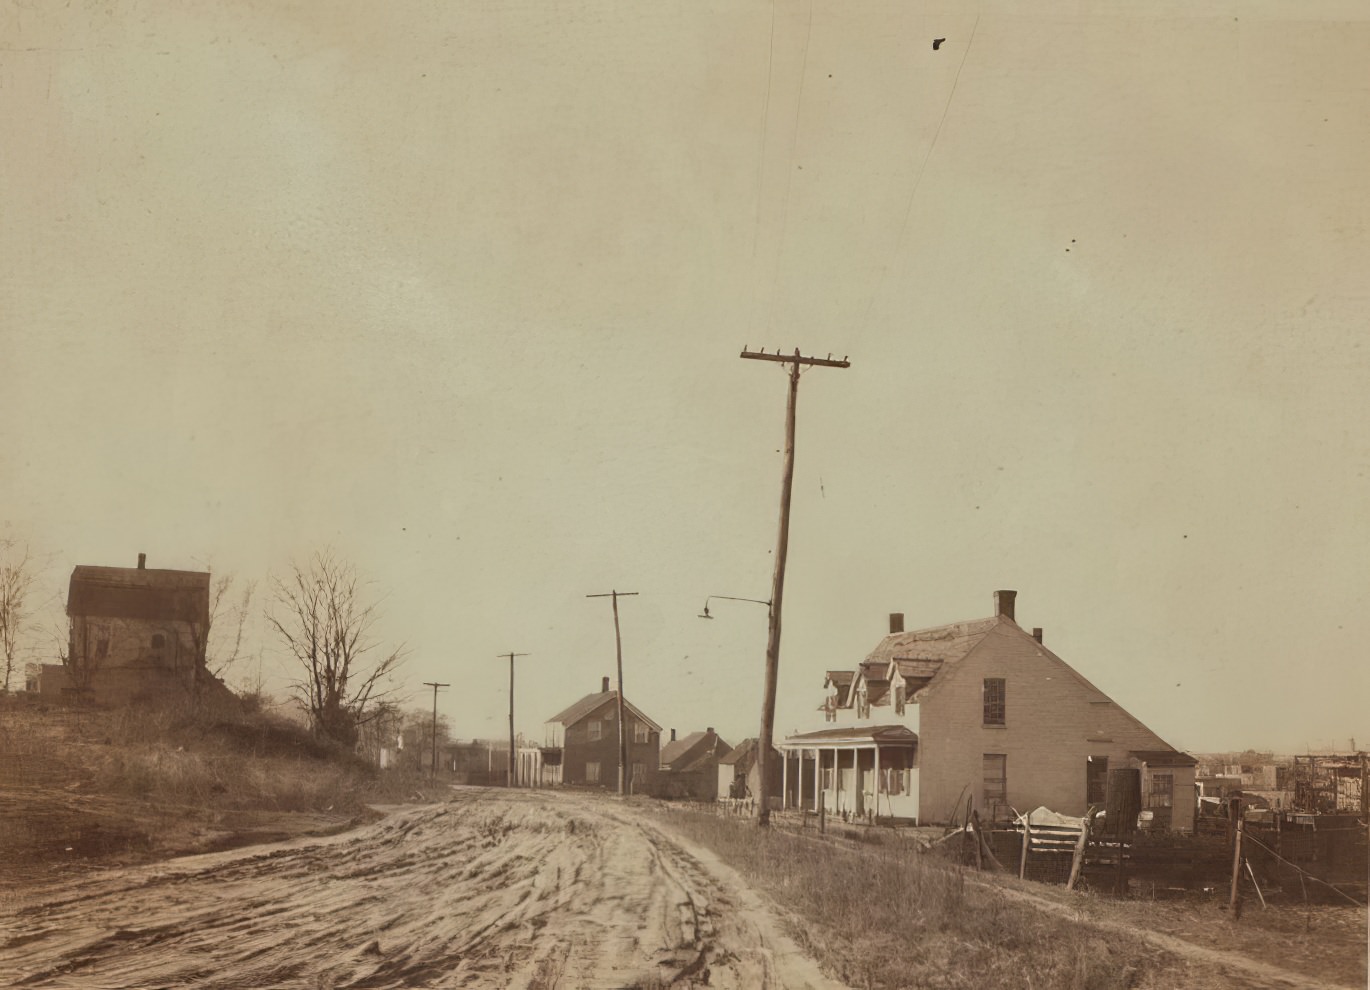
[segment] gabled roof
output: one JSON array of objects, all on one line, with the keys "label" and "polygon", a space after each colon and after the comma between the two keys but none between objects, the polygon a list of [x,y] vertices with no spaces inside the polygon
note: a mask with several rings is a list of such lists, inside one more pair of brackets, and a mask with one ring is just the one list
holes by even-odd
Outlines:
[{"label": "gabled roof", "polygon": [[[561,712],[545,721],[559,723],[565,726],[573,725],[595,712],[606,702],[616,699],[618,695],[616,689],[587,695]],[[624,708],[659,733],[662,728],[625,698],[623,702]]]},{"label": "gabled roof", "polygon": [[79,565],[71,573],[66,614],[73,616],[151,620],[176,620],[207,625],[210,578],[209,572]]},{"label": "gabled roof", "polygon": [[[755,736],[746,739],[727,754],[718,760],[719,765],[732,765],[747,771],[755,761],[758,747],[758,740]],[[772,753],[778,756],[778,751],[772,746]]]},{"label": "gabled roof", "polygon": [[879,662],[887,664],[899,660],[918,661],[925,670],[935,665],[939,670],[943,664],[957,661],[966,656],[1003,617],[995,616],[990,618],[955,623],[886,635],[867,658],[866,663]]},{"label": "gabled roof", "polygon": [[1150,766],[1197,766],[1198,760],[1188,754],[1172,750],[1133,750],[1129,752],[1131,756]]},{"label": "gabled roof", "polygon": [[855,674],[850,670],[828,670],[826,675],[824,684],[825,688],[830,686],[834,688],[836,693],[835,703],[837,707],[846,707],[850,698],[851,687]]},{"label": "gabled roof", "polygon": [[659,758],[660,767],[675,770],[692,770],[701,762],[706,763],[716,755],[728,752],[732,748],[716,734],[710,731],[692,733],[682,738],[662,746]]}]

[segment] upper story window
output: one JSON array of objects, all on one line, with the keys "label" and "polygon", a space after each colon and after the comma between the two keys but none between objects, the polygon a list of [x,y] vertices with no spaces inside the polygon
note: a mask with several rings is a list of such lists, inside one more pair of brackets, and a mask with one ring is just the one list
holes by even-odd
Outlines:
[{"label": "upper story window", "polygon": [[649,728],[645,723],[639,722],[634,723],[634,742],[640,744],[645,744],[650,741]]},{"label": "upper story window", "polygon": [[856,700],[857,716],[860,718],[866,718],[870,717],[870,704],[867,689],[863,686],[857,693]]},{"label": "upper story window", "polygon": [[894,707],[896,715],[904,715],[906,706],[906,690],[905,685],[901,683],[895,689]]},{"label": "upper story window", "polygon": [[598,719],[588,722],[588,737],[590,741],[599,741],[602,737],[602,724]]},{"label": "upper story window", "polygon": [[985,678],[983,684],[983,724],[987,726],[1004,726],[1006,722],[1006,680],[1002,678]]}]

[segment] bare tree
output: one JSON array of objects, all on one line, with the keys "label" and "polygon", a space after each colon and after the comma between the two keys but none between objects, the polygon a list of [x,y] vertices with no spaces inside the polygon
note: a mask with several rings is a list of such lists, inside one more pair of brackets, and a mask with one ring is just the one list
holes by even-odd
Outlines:
[{"label": "bare tree", "polygon": [[251,581],[238,583],[236,576],[230,572],[213,579],[210,589],[208,607],[208,624],[202,629],[197,627],[192,630],[197,666],[197,683],[201,674],[221,680],[243,655],[246,626],[257,584]]},{"label": "bare tree", "polygon": [[8,693],[13,672],[17,660],[21,635],[28,629],[32,616],[32,593],[38,570],[28,545],[14,540],[2,540],[0,544],[0,660],[3,664],[3,680],[0,684],[0,693]]},{"label": "bare tree", "polygon": [[379,710],[377,704],[395,690],[391,678],[406,658],[403,646],[391,650],[381,649],[371,636],[378,614],[376,603],[366,600],[354,568],[328,551],[316,552],[305,567],[295,562],[288,577],[273,579],[271,608],[266,617],[286,646],[302,675],[291,685],[317,732],[349,746],[356,743],[359,728]]}]

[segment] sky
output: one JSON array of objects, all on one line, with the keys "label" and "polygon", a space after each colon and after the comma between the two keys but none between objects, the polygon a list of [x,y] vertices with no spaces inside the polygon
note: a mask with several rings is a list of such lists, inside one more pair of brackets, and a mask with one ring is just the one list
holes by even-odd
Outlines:
[{"label": "sky", "polygon": [[355,565],[383,612],[377,640],[410,651],[400,687],[418,708],[432,704],[425,681],[450,682],[437,704],[463,739],[507,731],[509,651],[517,651],[515,722],[528,735],[615,671],[610,590],[638,593],[620,601],[626,696],[663,727],[752,737],[760,721],[766,610],[706,596],[769,598],[777,533],[786,379],[778,365],[738,358],[744,346],[851,359],[802,376],[776,731],[819,728],[824,670],[855,666],[902,611],[909,629],[990,615],[993,590],[1017,589],[1019,623],[1174,746],[1193,751],[1334,749],[1370,739],[1368,347],[1370,11],[1353,2],[898,1],[318,3],[265,0],[240,4],[12,3],[0,15],[0,216],[0,533],[41,553],[52,597],[77,563],[202,569],[259,582],[254,655],[235,675],[280,691],[289,675],[260,618],[270,580],[324,546]]}]

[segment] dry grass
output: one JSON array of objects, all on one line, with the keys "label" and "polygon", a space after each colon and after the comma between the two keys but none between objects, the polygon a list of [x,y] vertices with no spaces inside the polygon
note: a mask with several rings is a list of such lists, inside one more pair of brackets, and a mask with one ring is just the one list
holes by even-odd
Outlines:
[{"label": "dry grass", "polygon": [[1182,965],[1138,939],[1100,932],[1003,897],[970,881],[962,870],[923,858],[910,844],[896,842],[843,845],[709,815],[686,812],[671,816],[671,824],[736,868],[756,886],[797,915],[794,934],[800,945],[839,979],[857,988],[937,988],[1092,990],[1173,986]]},{"label": "dry grass", "polygon": [[311,736],[304,728],[280,716],[236,710],[209,711],[178,705],[99,711],[40,707],[20,698],[0,699],[0,843],[23,852],[14,863],[0,864],[13,872],[19,859],[36,869],[78,858],[116,858],[133,861],[336,828],[367,813],[366,804],[391,804],[434,793],[427,780],[411,773],[381,772],[350,754]]}]

